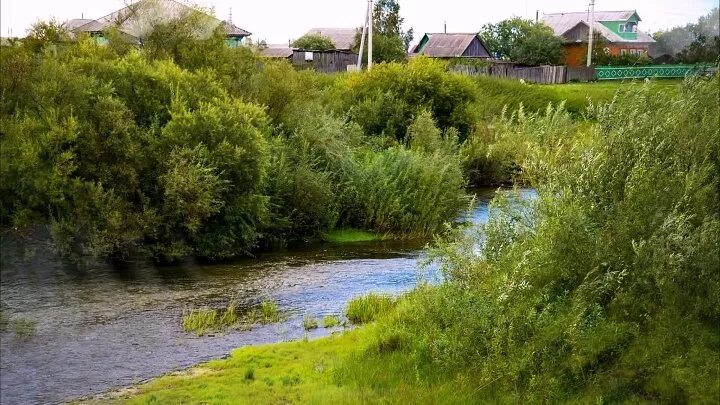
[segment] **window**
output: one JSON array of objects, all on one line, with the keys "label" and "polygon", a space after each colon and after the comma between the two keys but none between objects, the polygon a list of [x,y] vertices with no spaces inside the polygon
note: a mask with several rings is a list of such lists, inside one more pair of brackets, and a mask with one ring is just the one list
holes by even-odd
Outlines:
[{"label": "window", "polygon": [[626,55],[628,52],[628,50],[626,49],[621,49],[620,52],[621,55]]},{"label": "window", "polygon": [[619,25],[619,32],[632,33],[638,32],[637,31],[637,23],[635,22],[627,22],[627,23]]},{"label": "window", "polygon": [[611,51],[609,47],[605,47],[604,46],[603,51],[606,55],[611,53],[609,52]]},{"label": "window", "polygon": [[305,52],[305,61],[313,61],[314,59],[314,57],[313,52]]}]

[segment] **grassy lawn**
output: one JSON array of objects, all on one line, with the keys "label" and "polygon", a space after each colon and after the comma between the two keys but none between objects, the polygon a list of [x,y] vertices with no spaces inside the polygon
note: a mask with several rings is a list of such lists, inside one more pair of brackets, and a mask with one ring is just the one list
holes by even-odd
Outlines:
[{"label": "grassy lawn", "polygon": [[468,403],[478,393],[462,383],[463,379],[454,379],[450,382],[421,381],[408,361],[406,353],[377,353],[375,326],[370,325],[362,328],[311,341],[296,341],[269,345],[248,347],[235,350],[228,359],[212,361],[185,371],[168,375],[115,395],[96,400],[103,403],[146,404],[309,403]]}]

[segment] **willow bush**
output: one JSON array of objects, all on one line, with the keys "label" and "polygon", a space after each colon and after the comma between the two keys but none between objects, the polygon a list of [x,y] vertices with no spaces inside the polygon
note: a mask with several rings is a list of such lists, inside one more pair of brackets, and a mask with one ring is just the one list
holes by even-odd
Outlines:
[{"label": "willow bush", "polygon": [[[2,71],[1,161],[2,224],[17,228],[48,224],[59,251],[75,260],[87,255],[123,259],[139,253],[163,262],[174,262],[190,256],[219,260],[245,255],[266,247],[315,238],[336,227],[364,228],[401,237],[430,235],[456,216],[463,196],[463,177],[455,151],[418,149],[389,137],[368,136],[361,122],[336,109],[345,95],[337,92],[345,78],[296,71],[288,63],[263,60],[248,49],[228,49],[218,35],[168,49],[134,49],[118,43],[122,38],[112,37],[110,46],[99,46],[87,37],[59,48],[56,54],[18,44],[3,48]],[[441,142],[433,120],[449,121],[448,114],[434,115],[451,107],[451,98],[444,97],[422,123],[441,146],[454,141]],[[420,77],[437,77],[449,82],[457,81],[433,65],[412,67]],[[412,71],[395,65],[396,74],[406,75]],[[416,111],[402,119],[413,120]]]},{"label": "willow bush", "polygon": [[[587,147],[574,149],[558,159],[539,154],[534,166],[543,168],[537,198],[525,201],[512,197],[498,199],[491,209],[496,213],[486,226],[473,232],[463,231],[435,251],[448,281],[437,287],[423,287],[399,304],[398,310],[381,329],[394,330],[405,340],[398,345],[428,377],[445,373],[482,388],[481,392],[511,401],[604,403],[633,402],[687,403],[712,402],[720,395],[720,334],[717,328],[720,316],[720,136],[718,126],[718,78],[688,81],[678,96],[660,96],[649,86],[635,86],[608,104],[590,108],[596,123],[591,129]],[[549,115],[532,119],[534,123],[563,120],[549,110]],[[524,125],[522,121],[514,126],[520,132]]]}]

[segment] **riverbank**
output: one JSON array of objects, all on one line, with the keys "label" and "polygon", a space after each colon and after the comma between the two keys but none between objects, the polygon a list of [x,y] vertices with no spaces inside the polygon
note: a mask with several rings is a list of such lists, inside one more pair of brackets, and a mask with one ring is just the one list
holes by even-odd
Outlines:
[{"label": "riverbank", "polygon": [[451,399],[456,402],[472,402],[478,393],[477,387],[467,384],[458,376],[436,376],[430,379],[408,372],[411,363],[403,353],[369,360],[365,355],[376,348],[377,325],[370,325],[315,340],[300,339],[296,341],[242,348],[233,351],[229,358],[210,362],[158,378],[143,384],[78,401],[82,404],[162,404],[199,403],[216,404],[239,403],[393,403],[402,404],[424,402],[431,403]]}]

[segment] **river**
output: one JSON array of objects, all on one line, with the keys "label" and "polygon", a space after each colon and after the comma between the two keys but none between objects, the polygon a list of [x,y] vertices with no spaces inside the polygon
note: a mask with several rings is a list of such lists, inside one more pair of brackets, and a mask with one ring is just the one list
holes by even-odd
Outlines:
[{"label": "river", "polygon": [[[132,263],[121,268],[98,264],[81,269],[64,263],[53,254],[47,239],[5,237],[1,244],[0,297],[5,324],[0,335],[0,404],[57,403],[118,388],[226,355],[236,347],[302,338],[306,333],[302,327],[303,316],[341,315],[349,298],[371,292],[399,293],[412,289],[420,280],[435,281],[440,277],[432,267],[419,270],[417,261],[423,254],[424,244],[419,242],[380,242],[337,245],[315,244],[221,264],[187,263],[179,266],[159,267],[144,263]],[[183,332],[181,325],[182,310],[186,307],[221,306],[234,299],[242,305],[254,305],[265,299],[276,301],[287,318],[281,323],[255,327],[249,331],[236,331],[201,337]],[[475,210],[467,216],[474,222],[485,222],[488,216],[488,204],[495,190],[480,190]],[[309,333],[310,338],[333,332],[322,327]]]}]

